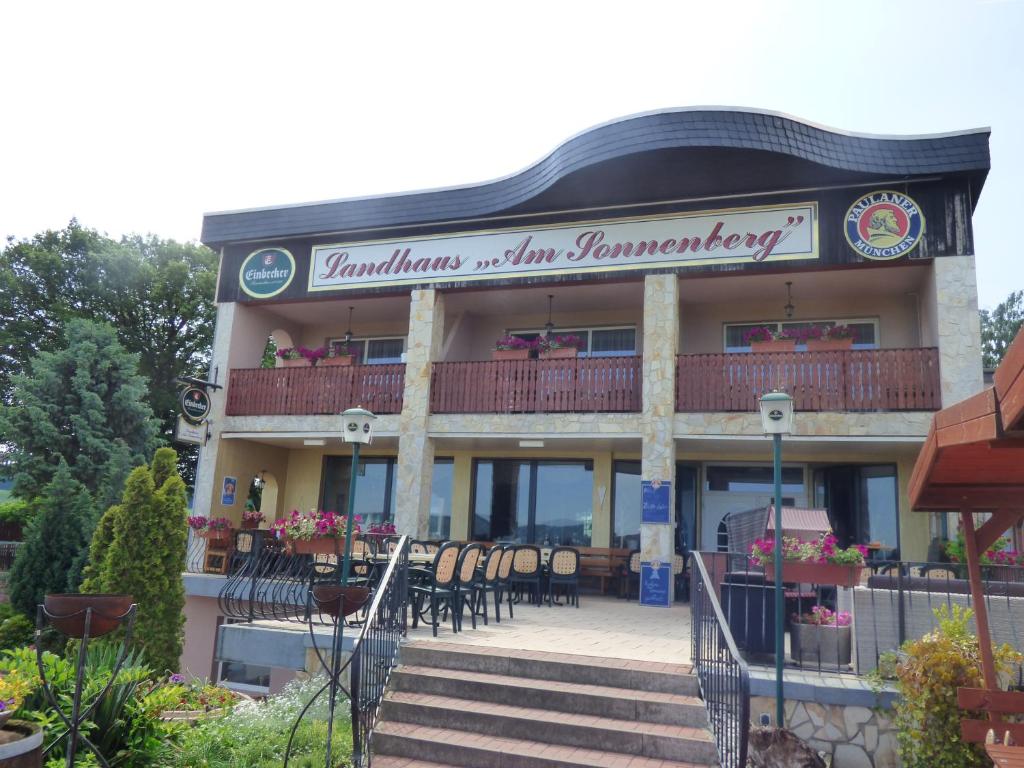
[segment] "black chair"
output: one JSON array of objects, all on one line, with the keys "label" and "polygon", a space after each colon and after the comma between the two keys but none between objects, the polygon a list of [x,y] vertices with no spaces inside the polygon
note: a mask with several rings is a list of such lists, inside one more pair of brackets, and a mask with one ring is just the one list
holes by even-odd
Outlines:
[{"label": "black chair", "polygon": [[478,571],[473,592],[473,607],[475,615],[482,615],[486,626],[488,623],[488,603],[487,596],[490,592],[494,597],[496,621],[500,623],[500,579],[499,574],[501,562],[504,552],[504,547],[495,544],[488,552],[481,567]]},{"label": "black chair", "polygon": [[512,566],[516,549],[512,546],[504,546],[498,572],[497,591],[495,597],[496,620],[500,623],[500,606],[507,591],[508,597],[508,603],[509,619],[514,618],[511,583],[512,573]]},{"label": "black chair", "polygon": [[631,552],[623,569],[624,570],[621,582],[624,586],[626,600],[630,600],[634,590],[638,600],[639,598],[640,577],[641,565],[641,557],[639,549]]},{"label": "black chair", "polygon": [[571,592],[572,598],[572,604],[579,608],[579,586],[580,558],[579,551],[572,547],[553,547],[548,564],[548,598],[550,606],[554,606],[554,594],[556,585],[563,587],[568,603]]},{"label": "black chair", "polygon": [[459,554],[456,569],[454,593],[454,611],[457,619],[459,631],[461,631],[463,611],[465,607],[469,607],[473,630],[476,629],[475,594],[475,587],[477,580],[477,569],[483,550],[482,544],[474,543],[464,547]]},{"label": "black chair", "polygon": [[531,599],[540,607],[541,601],[542,560],[540,547],[533,545],[517,545],[514,549],[510,587],[518,592],[528,588],[531,594]]},{"label": "black chair", "polygon": [[458,543],[449,542],[441,546],[434,558],[432,570],[409,568],[410,572],[420,571],[424,581],[419,584],[410,583],[409,590],[413,605],[413,628],[416,628],[424,613],[429,609],[434,638],[436,638],[439,624],[438,617],[442,603],[445,607],[445,614],[451,609],[453,633],[459,630],[456,607],[456,572],[459,559]]}]

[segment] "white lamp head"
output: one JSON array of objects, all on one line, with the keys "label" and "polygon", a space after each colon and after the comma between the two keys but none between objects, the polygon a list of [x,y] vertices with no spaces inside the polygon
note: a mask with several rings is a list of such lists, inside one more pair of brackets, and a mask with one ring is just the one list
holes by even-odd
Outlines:
[{"label": "white lamp head", "polygon": [[342,438],[345,443],[371,444],[373,431],[373,423],[377,417],[370,412],[360,407],[348,409],[342,413]]},{"label": "white lamp head", "polygon": [[794,413],[792,397],[788,393],[777,391],[773,391],[762,396],[759,401],[763,429],[765,434],[790,434],[793,430]]}]

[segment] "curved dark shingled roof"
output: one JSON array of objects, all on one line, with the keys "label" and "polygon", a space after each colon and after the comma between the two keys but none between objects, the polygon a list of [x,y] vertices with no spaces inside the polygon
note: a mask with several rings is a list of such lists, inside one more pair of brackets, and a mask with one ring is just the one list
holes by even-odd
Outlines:
[{"label": "curved dark shingled roof", "polygon": [[201,241],[211,245],[238,241],[316,235],[498,216],[521,206],[570,175],[596,165],[643,153],[701,148],[769,152],[849,174],[859,180],[876,176],[888,179],[960,173],[978,174],[982,182],[990,164],[987,128],[947,134],[891,137],[849,133],[818,126],[782,114],[717,107],[660,111],[620,119],[589,129],[569,139],[540,161],[522,171],[497,180],[452,188],[248,210],[205,214]]}]

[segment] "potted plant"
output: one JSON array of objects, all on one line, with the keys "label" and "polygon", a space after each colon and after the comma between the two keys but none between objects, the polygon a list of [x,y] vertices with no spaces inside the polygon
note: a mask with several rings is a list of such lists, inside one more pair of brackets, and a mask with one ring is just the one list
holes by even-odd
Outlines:
[{"label": "potted plant", "polygon": [[[859,583],[867,552],[865,545],[856,545],[843,549],[836,546],[838,539],[829,532],[816,541],[806,541],[790,537],[783,537],[783,566],[782,581],[787,582],[852,587]],[[768,580],[774,581],[774,554],[775,542],[773,538],[757,539],[751,547],[750,558],[752,563],[763,567]]]},{"label": "potted plant", "polygon": [[227,517],[211,518],[201,516],[189,516],[188,525],[195,531],[196,535],[207,540],[209,547],[226,547],[231,541],[231,522]]},{"label": "potted plant", "polygon": [[187,684],[183,675],[171,674],[166,683],[154,685],[144,697],[144,704],[152,711],[156,711],[160,720],[192,723],[220,716],[242,701],[251,698],[240,693],[197,679]]},{"label": "potted plant", "polygon": [[42,762],[43,730],[40,724],[18,719],[10,721],[0,729],[0,765],[7,766],[40,766]]},{"label": "potted plant", "polygon": [[262,512],[249,505],[248,504],[242,515],[242,522],[241,526],[243,530],[253,530],[258,529],[261,523],[266,519]]},{"label": "potted plant", "polygon": [[350,366],[354,364],[357,356],[359,345],[351,345],[340,341],[336,341],[331,343],[319,360],[318,366]]},{"label": "potted plant", "polygon": [[817,605],[808,613],[793,615],[791,625],[791,657],[799,665],[821,666],[834,664],[839,667],[849,666],[851,659],[851,616],[849,612],[843,611],[835,612],[823,606]]},{"label": "potted plant", "polygon": [[[288,517],[277,520],[272,527],[276,535],[284,540],[286,547],[291,554],[328,554],[339,555],[344,551],[347,517],[334,512],[314,510],[304,514],[294,509]],[[353,522],[353,533],[360,533],[361,516],[356,516]]]},{"label": "potted plant", "polygon": [[563,335],[542,336],[538,338],[539,358],[544,359],[576,358],[579,350],[583,345],[583,340],[577,335]]},{"label": "potted plant", "polygon": [[808,351],[838,351],[851,349],[856,337],[856,330],[846,325],[833,325],[824,327],[812,326],[819,331],[814,335],[807,338],[806,343]]},{"label": "potted plant", "polygon": [[385,521],[384,522],[371,524],[368,529],[365,535],[369,537],[374,537],[378,544],[378,548],[385,537],[396,535],[397,531],[396,527],[392,521]]},{"label": "potted plant", "polygon": [[0,727],[5,726],[19,708],[27,695],[32,692],[33,686],[31,681],[23,676],[18,670],[13,670],[0,676]]},{"label": "potted plant", "polygon": [[495,341],[495,346],[492,352],[492,360],[524,360],[529,358],[531,353],[535,348],[535,343],[512,335],[507,335]]},{"label": "potted plant", "polygon": [[744,343],[751,347],[751,351],[756,353],[769,352],[782,352],[795,350],[796,339],[791,337],[788,331],[779,332],[776,328],[768,326],[757,326],[746,331],[743,335]]}]

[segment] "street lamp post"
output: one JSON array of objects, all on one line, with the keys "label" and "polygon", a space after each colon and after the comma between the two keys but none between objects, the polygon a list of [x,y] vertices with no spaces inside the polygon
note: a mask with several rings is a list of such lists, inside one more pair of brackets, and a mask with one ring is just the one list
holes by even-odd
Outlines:
[{"label": "street lamp post", "polygon": [[776,674],[776,728],[784,727],[784,685],[783,678],[784,656],[784,593],[782,577],[783,563],[782,548],[782,498],[781,487],[782,463],[781,458],[782,436],[792,432],[794,414],[792,397],[785,392],[773,391],[762,396],[759,402],[764,434],[773,436],[774,494],[774,574],[775,652]]},{"label": "street lamp post", "polygon": [[345,542],[342,569],[342,584],[347,586],[350,572],[355,499],[355,493],[359,466],[360,448],[362,444],[370,444],[372,440],[373,424],[377,417],[370,412],[360,407],[346,409],[341,415],[343,420],[342,437],[344,442],[352,444],[353,452],[346,515],[346,525]]}]

